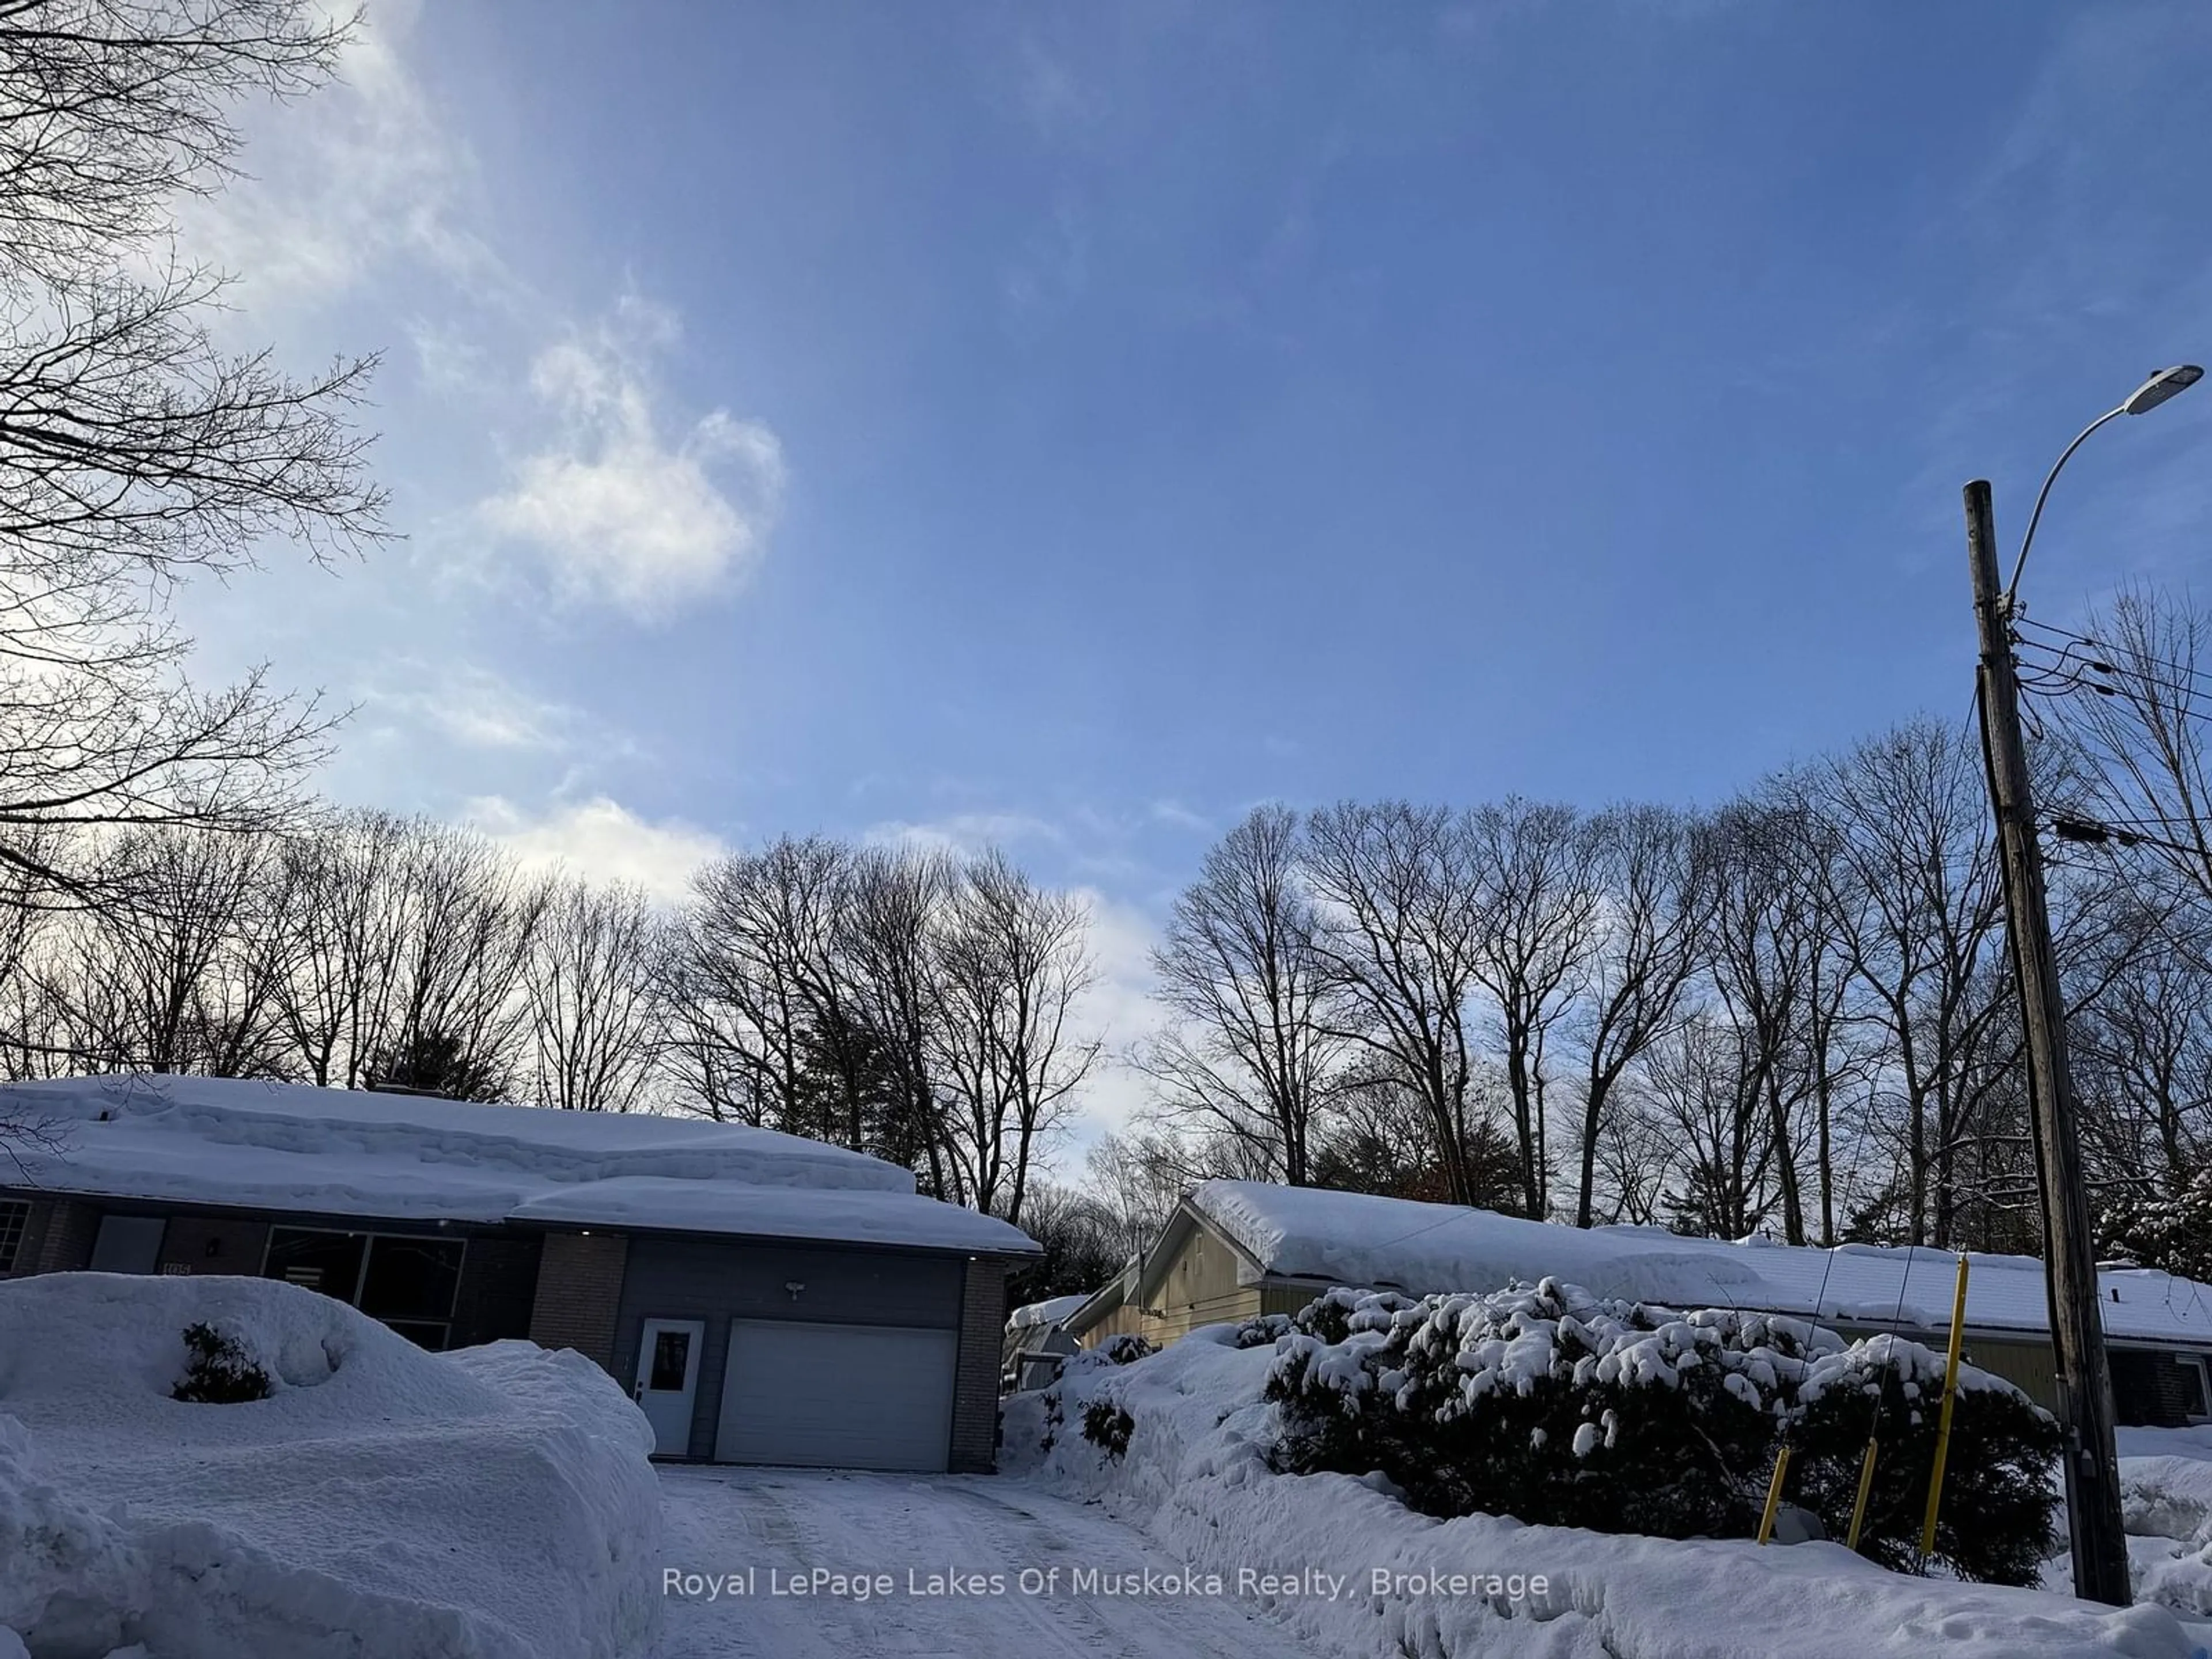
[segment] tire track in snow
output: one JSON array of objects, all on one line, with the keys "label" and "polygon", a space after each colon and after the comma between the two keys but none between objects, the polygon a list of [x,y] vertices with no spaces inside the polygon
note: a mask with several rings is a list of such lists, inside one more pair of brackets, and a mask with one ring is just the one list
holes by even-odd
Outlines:
[{"label": "tire track in snow", "polygon": [[[1304,1656],[1284,1628],[1232,1596],[1075,1596],[1066,1589],[1067,1571],[1078,1566],[1110,1573],[1180,1571],[1180,1561],[1102,1511],[991,1477],[923,1477],[778,1469],[670,1468],[662,1471],[668,1531],[665,1565],[686,1571],[723,1572],[755,1568],[757,1594],[709,1602],[669,1597],[658,1659],[1246,1659],[1255,1652]],[[870,1600],[767,1595],[771,1569],[785,1579],[815,1570],[893,1575],[895,1593]],[[999,1573],[1005,1594],[951,1596],[908,1594],[908,1574]],[[1024,1567],[1063,1570],[1060,1594],[1029,1596],[1015,1587]]]}]

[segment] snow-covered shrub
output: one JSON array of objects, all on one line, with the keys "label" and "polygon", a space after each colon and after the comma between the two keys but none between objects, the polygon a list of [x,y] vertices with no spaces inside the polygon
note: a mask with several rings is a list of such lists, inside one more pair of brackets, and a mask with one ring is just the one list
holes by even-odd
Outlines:
[{"label": "snow-covered shrub", "polygon": [[188,1357],[184,1374],[172,1389],[173,1399],[194,1403],[237,1404],[267,1400],[273,1390],[269,1375],[234,1335],[207,1322],[197,1322],[186,1327],[183,1333]]},{"label": "snow-covered shrub", "polygon": [[1110,1458],[1118,1461],[1126,1455],[1134,1424],[1129,1412],[1110,1401],[1096,1401],[1086,1407],[1083,1431],[1085,1439],[1100,1447]]},{"label": "snow-covered shrub", "polygon": [[1111,1364],[1124,1365],[1147,1358],[1158,1352],[1157,1346],[1147,1339],[1139,1334],[1124,1333],[1109,1337],[1094,1351]]},{"label": "snow-covered shrub", "polygon": [[[1723,1309],[1688,1312],[1594,1297],[1552,1279],[1486,1295],[1406,1297],[1334,1290],[1302,1312],[1278,1346],[1267,1395],[1279,1408],[1279,1468],[1387,1476],[1413,1507],[1442,1516],[1478,1513],[1663,1537],[1743,1536],[1754,1532],[1776,1449],[1785,1436],[1799,1446],[1790,1492],[1838,1536],[1846,1529],[1872,1395],[1853,1393],[1859,1385],[1923,1399],[1940,1392],[1942,1361],[1921,1346],[1887,1339],[1853,1346],[1805,1321]],[[1949,1533],[1937,1553],[1963,1575],[1996,1582],[2028,1583],[2050,1540],[2050,1422],[2009,1385],[1976,1371],[1960,1398],[1959,1423],[1972,1419],[1976,1472],[1950,1487],[1956,1514],[1974,1516],[1972,1539]],[[1917,1537],[1920,1510],[1897,1495],[1925,1489],[1934,1434],[1900,1423],[1889,1468],[1893,1501],[1869,1522],[1869,1553],[1893,1564]],[[1856,1437],[1844,1452],[1849,1401],[1860,1400]],[[1836,1470],[1850,1463],[1840,1518],[1835,1510]]]},{"label": "snow-covered shrub", "polygon": [[[1795,1501],[1818,1512],[1832,1537],[1846,1537],[1866,1444],[1879,1408],[1879,1448],[1861,1547],[1863,1553],[1895,1569],[1915,1565],[1940,1418],[1945,1358],[1921,1345],[1881,1335],[1816,1360],[1798,1386],[1791,1426],[1793,1454],[1789,1491]],[[2051,1473],[2063,1439],[2055,1421],[2010,1383],[1962,1364],[1953,1419],[1933,1559],[1962,1578],[1996,1583],[2031,1584],[2056,1544]]]},{"label": "snow-covered shrub", "polygon": [[1283,1314],[1262,1314],[1245,1322],[1237,1328],[1231,1346],[1239,1349],[1271,1346],[1291,1328],[1290,1316]]}]

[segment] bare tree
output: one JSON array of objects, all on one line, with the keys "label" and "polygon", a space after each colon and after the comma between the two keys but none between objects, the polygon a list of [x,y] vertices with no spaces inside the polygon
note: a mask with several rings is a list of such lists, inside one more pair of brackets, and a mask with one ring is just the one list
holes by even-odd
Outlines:
[{"label": "bare tree", "polygon": [[948,1137],[963,1191],[975,1206],[1018,1222],[1034,1164],[1052,1133],[1062,1124],[1101,1050],[1100,1042],[1079,1036],[1073,1024],[1079,1001],[1094,977],[1085,948],[1088,914],[1079,899],[1037,888],[1000,854],[992,851],[966,867],[949,903],[936,950],[939,996],[939,1073],[952,1098],[947,1115]]},{"label": "bare tree", "polygon": [[1328,1030],[1322,1012],[1332,989],[1319,913],[1304,884],[1295,814],[1279,805],[1257,807],[1206,854],[1199,879],[1177,899],[1162,944],[1152,955],[1159,998],[1174,1022],[1141,1050],[1137,1063],[1156,1085],[1158,1105],[1166,1119],[1246,1144],[1265,1177],[1306,1186],[1314,1123],[1327,1106],[1344,1040]]},{"label": "bare tree", "polygon": [[396,1024],[393,1047],[380,1058],[387,1073],[395,1057],[447,1054],[480,1083],[481,1091],[501,1094],[520,1067],[520,1041],[529,1011],[520,994],[524,969],[549,900],[546,883],[525,878],[504,853],[483,836],[465,829],[420,821],[406,841],[398,876],[405,891],[403,965],[406,997]]},{"label": "bare tree", "polygon": [[40,824],[259,826],[283,810],[297,769],[316,757],[327,726],[312,706],[270,696],[258,674],[216,693],[193,689],[181,672],[186,649],[160,605],[165,586],[190,569],[235,568],[269,536],[290,538],[320,557],[381,537],[382,494],[365,477],[363,440],[349,421],[370,363],[341,362],[304,381],[286,377],[265,353],[228,354],[204,325],[223,279],[174,261],[169,215],[179,195],[213,191],[228,179],[240,137],[231,113],[241,96],[306,93],[328,77],[347,31],[305,0],[15,0],[0,9],[0,860],[32,867],[47,884],[90,896],[88,868],[57,860],[89,843],[37,837]]},{"label": "bare tree", "polygon": [[1541,1219],[1549,1211],[1550,1163],[1547,1141],[1547,1050],[1552,1033],[1573,1006],[1586,977],[1600,915],[1597,839],[1591,828],[1567,806],[1528,802],[1516,797],[1470,812],[1466,829],[1479,884],[1474,974],[1495,1006],[1519,1150],[1522,1212]]},{"label": "bare tree", "polygon": [[555,886],[524,962],[521,978],[533,1059],[534,1096],[539,1104],[560,1109],[627,1112],[641,1104],[657,1060],[656,957],[661,940],[651,902],[642,890],[621,882],[601,885],[568,878]]},{"label": "bare tree", "polygon": [[940,1001],[934,941],[958,878],[957,866],[944,854],[864,848],[850,861],[839,945],[855,1018],[874,1039],[874,1053],[886,1087],[876,1134],[879,1154],[917,1170],[930,1195],[945,1199],[954,1194],[937,1073],[937,1027]]},{"label": "bare tree", "polygon": [[1630,805],[1612,809],[1593,824],[1595,874],[1604,908],[1589,956],[1581,1018],[1585,1058],[1576,1225],[1592,1225],[1600,1156],[1615,1089],[1637,1060],[1680,1019],[1686,990],[1698,966],[1713,885],[1700,852],[1705,843],[1686,816],[1662,807]]},{"label": "bare tree", "polygon": [[1903,1155],[1908,1242],[1948,1246],[1961,1191],[1960,1154],[1971,1139],[1994,1127],[1982,1121],[1983,1109],[2012,1070],[2009,1054],[1991,1054],[1985,1040],[2005,1017],[2011,999],[2003,967],[2002,894],[1978,750],[1958,729],[1924,719],[1866,742],[1822,768],[1815,781],[1822,818],[1834,830],[1837,941],[1863,994],[1861,1019],[1880,1039],[1878,1090]]},{"label": "bare tree", "polygon": [[408,937],[415,906],[407,878],[410,847],[422,827],[386,812],[329,813],[310,829],[285,839],[282,848],[276,927],[289,945],[289,970],[278,992],[281,1023],[309,1081],[321,1086],[358,1087],[373,1058],[396,1042],[407,1011]]},{"label": "bare tree", "polygon": [[71,920],[67,945],[52,958],[49,992],[63,1011],[68,1046],[80,1067],[95,1071],[202,1072],[216,1075],[269,1075],[276,1065],[276,991],[280,966],[270,953],[264,875],[271,849],[251,839],[172,827],[134,832],[112,840],[95,865],[103,885],[126,897]]},{"label": "bare tree", "polygon": [[834,957],[845,890],[847,851],[834,842],[785,839],[757,854],[733,854],[708,865],[694,879],[694,900],[677,925],[664,972],[671,1062],[688,1102],[709,1115],[836,1139],[843,1115],[824,1112],[809,1083],[816,1056],[812,1036],[834,975]]},{"label": "bare tree", "polygon": [[1475,1152],[1482,1140],[1484,1105],[1474,1086],[1474,1050],[1468,1023],[1468,1001],[1477,985],[1480,875],[1462,825],[1446,809],[1392,802],[1373,805],[1347,802],[1312,812],[1306,823],[1307,867],[1325,924],[1316,940],[1326,957],[1334,990],[1328,1018],[1329,1032],[1383,1059],[1420,1102],[1432,1130],[1447,1198],[1459,1204],[1496,1202],[1499,1195],[1479,1180]]}]

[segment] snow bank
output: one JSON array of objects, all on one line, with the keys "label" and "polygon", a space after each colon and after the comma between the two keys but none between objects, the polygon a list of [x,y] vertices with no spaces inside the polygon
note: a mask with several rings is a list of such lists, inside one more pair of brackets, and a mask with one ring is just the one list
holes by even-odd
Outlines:
[{"label": "snow bank", "polygon": [[2191,1619],[2212,1618],[2212,1425],[2180,1429],[2123,1428],[2118,1431],[2123,1511],[2137,1596],[2171,1607]]},{"label": "snow bank", "polygon": [[[35,1656],[100,1655],[136,1642],[163,1659],[523,1659],[558,1653],[610,1659],[641,1650],[658,1626],[651,1569],[659,1547],[659,1503],[646,1420],[614,1383],[581,1356],[515,1342],[434,1356],[337,1301],[271,1279],[60,1274],[0,1284],[0,1656],[15,1631]],[[234,1338],[272,1378],[270,1398],[240,1405],[188,1404],[169,1397],[185,1362],[183,1328],[204,1320]]]},{"label": "snow bank", "polygon": [[[1930,1330],[1948,1328],[1955,1285],[1956,1254],[1931,1249],[1844,1244],[1832,1250],[1782,1245],[1759,1237],[1737,1243],[1684,1237],[1653,1227],[1578,1228],[1451,1206],[1248,1182],[1207,1181],[1188,1200],[1267,1273],[1326,1284],[1394,1288],[1414,1293],[1492,1291],[1510,1283],[1553,1277],[1581,1285],[1600,1297],[1687,1306],[1730,1306],[1838,1322]],[[2189,1280],[2148,1269],[2106,1269],[2100,1273],[2100,1310],[2107,1335],[2212,1343],[2212,1291]],[[2031,1256],[1972,1255],[1967,1322],[1977,1330],[2047,1331],[2049,1316],[2043,1263]]]},{"label": "snow bank", "polygon": [[[2115,1613],[2040,1591],[1996,1589],[1893,1575],[1831,1543],[1784,1547],[1618,1537],[1477,1515],[1442,1522],[1413,1513],[1371,1483],[1341,1475],[1279,1476],[1266,1463],[1274,1413],[1259,1398],[1274,1351],[1232,1348],[1233,1329],[1218,1326],[1132,1365],[1073,1364],[1060,1389],[1059,1423],[1048,1423],[1051,1391],[1008,1400],[1001,1467],[1070,1494],[1095,1499],[1150,1531],[1198,1571],[1222,1575],[1224,1594],[1239,1594],[1241,1571],[1278,1575],[1272,1585],[1252,1580],[1251,1598],[1328,1651],[1383,1659],[1484,1659],[1547,1654],[1562,1659],[1923,1659],[1933,1650],[1988,1659],[2187,1659],[2194,1645],[2169,1611],[2146,1606]],[[1133,1420],[1126,1458],[1115,1462],[1083,1435],[1091,1406],[1126,1411]],[[1317,1573],[1346,1581],[1338,1594]]]},{"label": "snow bank", "polygon": [[59,1192],[179,1200],[323,1214],[495,1221],[525,1219],[616,1225],[631,1223],[731,1235],[855,1239],[951,1249],[1033,1254],[1038,1247],[1006,1222],[916,1195],[911,1170],[828,1144],[745,1126],[644,1114],[574,1112],[245,1080],[169,1075],[81,1078],[0,1085],[0,1116],[16,1116],[48,1131],[52,1145],[18,1147],[23,1183]]}]

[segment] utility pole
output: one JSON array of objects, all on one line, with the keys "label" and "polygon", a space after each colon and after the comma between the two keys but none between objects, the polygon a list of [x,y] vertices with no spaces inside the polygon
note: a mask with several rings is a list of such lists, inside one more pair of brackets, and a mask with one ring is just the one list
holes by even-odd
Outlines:
[{"label": "utility pole", "polygon": [[2007,913],[2025,1032],[2045,1229],[2050,1318],[2056,1361],[2075,1592],[2083,1599],[2126,1607],[2132,1597],[2118,1486],[2112,1402],[2087,1200],[2081,1177],[2075,1108],[2027,758],[2019,719],[2017,680],[2010,634],[2010,602],[2000,585],[1990,484],[1979,479],[1965,486],[1964,496],[1979,647],[1978,703],[1990,792],[1998,833]]}]

